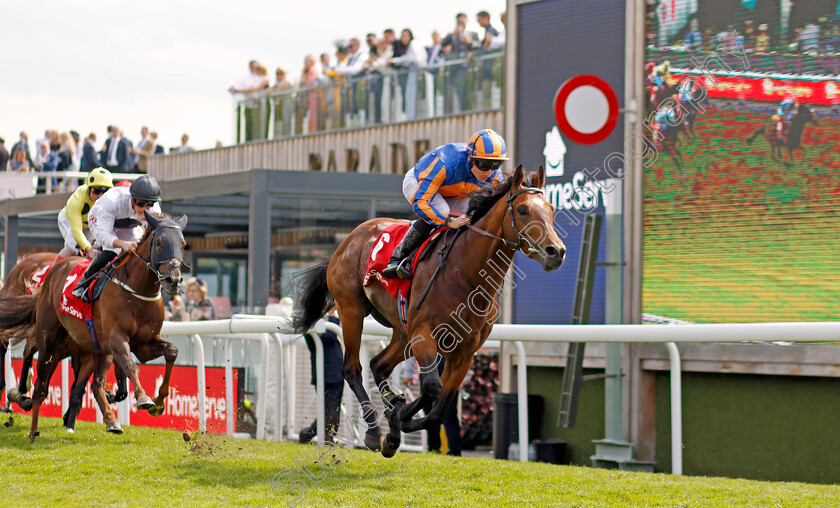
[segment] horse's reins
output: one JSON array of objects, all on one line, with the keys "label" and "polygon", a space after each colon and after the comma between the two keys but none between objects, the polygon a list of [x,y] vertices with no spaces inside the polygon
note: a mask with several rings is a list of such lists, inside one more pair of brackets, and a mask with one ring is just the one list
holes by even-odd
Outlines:
[{"label": "horse's reins", "polygon": [[[518,242],[513,242],[470,224],[466,225],[469,229],[483,235],[503,242],[509,249],[514,251],[520,249],[524,241],[528,248],[528,255],[538,253],[538,252],[523,235],[516,224],[512,206],[513,199],[519,195],[526,192],[536,192],[543,193],[542,189],[534,187],[525,187],[515,192],[509,193],[507,200],[507,207],[506,212],[510,212],[512,225],[517,234],[518,238]],[[462,230],[458,229],[451,243],[443,248],[440,253],[442,259],[437,269],[434,273],[426,287],[424,292],[414,308],[419,309],[425,299],[445,260],[456,241]],[[465,271],[462,258],[459,255],[458,260],[461,271],[468,283],[476,290],[477,286],[471,282]]]},{"label": "horse's reins", "polygon": [[507,199],[507,205],[506,213],[509,212],[512,225],[518,237],[518,241],[514,242],[488,232],[471,224],[466,225],[470,230],[487,237],[502,241],[508,249],[515,251],[521,249],[523,242],[528,246],[527,253],[523,249],[523,253],[530,255],[539,253],[540,251],[532,246],[530,242],[522,234],[516,223],[514,213],[512,206],[513,199],[519,195],[526,192],[537,192],[543,195],[543,190],[535,187],[526,187],[514,192],[510,193]]}]

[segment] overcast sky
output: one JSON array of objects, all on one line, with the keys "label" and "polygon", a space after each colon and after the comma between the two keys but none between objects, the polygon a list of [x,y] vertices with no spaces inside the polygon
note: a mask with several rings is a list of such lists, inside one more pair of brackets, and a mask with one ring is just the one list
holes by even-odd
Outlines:
[{"label": "overcast sky", "polygon": [[32,148],[45,129],[76,130],[83,136],[95,131],[101,144],[108,124],[119,125],[131,141],[138,142],[140,126],[146,125],[159,133],[159,142],[168,148],[179,144],[181,133],[189,133],[193,148],[212,148],[218,139],[230,145],[233,134],[232,100],[226,89],[247,73],[247,62],[253,58],[267,63],[272,81],[276,65],[288,67],[290,76],[297,80],[306,54],[334,53],[334,41],[358,36],[363,42],[366,32],[381,34],[385,28],[410,28],[421,46],[429,45],[434,28],[445,34],[453,28],[456,12],[467,12],[471,29],[483,34],[476,21],[476,13],[483,9],[491,13],[491,23],[501,30],[499,15],[505,8],[505,1],[428,0],[421,2],[374,0],[343,2],[321,0],[293,1],[241,0],[230,2],[207,0],[196,2],[150,0],[141,3],[107,0],[4,1],[0,10],[3,21],[0,93],[0,137],[5,138],[7,150],[16,141],[21,130],[28,131]]}]

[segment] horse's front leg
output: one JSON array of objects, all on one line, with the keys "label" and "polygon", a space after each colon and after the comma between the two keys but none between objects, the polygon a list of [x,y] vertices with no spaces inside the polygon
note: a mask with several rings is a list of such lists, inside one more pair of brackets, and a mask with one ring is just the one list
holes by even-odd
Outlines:
[{"label": "horse's front leg", "polygon": [[120,365],[133,384],[135,393],[136,405],[137,409],[141,410],[154,408],[155,404],[152,400],[146,393],[139,381],[139,370],[131,355],[130,347],[127,336],[120,332],[115,332],[111,337],[111,352],[115,361]]},{"label": "horse's front leg", "polygon": [[166,362],[164,378],[158,392],[157,396],[154,400],[154,407],[149,408],[149,413],[154,416],[158,416],[162,415],[165,409],[164,402],[169,393],[169,385],[172,368],[177,357],[178,351],[177,347],[173,344],[164,340],[161,336],[157,335],[155,339],[150,343],[141,345],[135,348],[134,353],[140,361],[144,363],[148,361],[163,355]]},{"label": "horse's front leg", "polygon": [[[459,353],[450,357],[445,364],[443,374],[441,378],[442,388],[432,407],[430,413],[423,418],[411,420],[403,425],[403,432],[411,432],[422,429],[438,428],[441,424],[448,409],[457,395],[461,385],[471,365],[473,354]],[[428,380],[430,376],[425,379]]]},{"label": "horse's front leg", "polygon": [[414,337],[420,337],[420,341],[416,338],[411,341],[411,352],[417,360],[424,377],[420,394],[418,398],[402,408],[399,415],[403,423],[402,428],[404,432],[409,432],[423,428],[416,423],[425,419],[411,419],[420,409],[430,402],[437,400],[442,388],[441,378],[438,373],[438,365],[441,358],[438,354],[436,341],[432,339],[431,329],[427,329]]}]

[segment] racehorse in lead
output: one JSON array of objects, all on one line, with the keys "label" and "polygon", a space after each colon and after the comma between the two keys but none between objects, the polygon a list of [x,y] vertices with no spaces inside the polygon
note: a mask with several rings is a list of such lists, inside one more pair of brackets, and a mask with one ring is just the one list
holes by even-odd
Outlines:
[{"label": "racehorse in lead", "polygon": [[[47,396],[50,380],[60,360],[72,354],[89,354],[94,356],[94,377],[92,388],[108,431],[118,433],[123,432],[106,398],[105,378],[112,356],[132,381],[138,410],[143,408],[156,417],[163,414],[172,369],[178,349],[159,335],[164,315],[161,287],[171,295],[178,294],[182,281],[181,272],[186,215],[176,220],[167,217],[157,218],[145,211],[149,227],[134,251],[125,251],[114,262],[114,270],[102,276],[107,278],[102,288],[101,297],[92,303],[93,336],[85,322],[65,313],[61,309],[64,288],[70,283],[65,280],[82,258],[73,257],[60,260],[48,273],[43,285],[36,295],[23,295],[0,301],[0,327],[28,325],[40,355],[33,394],[32,423],[29,436],[32,441],[38,436],[38,417],[41,404]],[[131,356],[132,352],[143,363],[161,356],[166,360],[164,377],[155,400],[148,396],[139,381],[137,366]]]},{"label": "racehorse in lead", "polygon": [[[400,444],[401,431],[410,432],[439,425],[466,375],[475,353],[485,342],[499,313],[498,294],[517,250],[538,261],[546,271],[558,269],[564,260],[566,248],[554,229],[553,218],[554,208],[543,195],[544,169],[526,178],[521,166],[496,187],[490,186],[472,193],[467,213],[472,223],[458,230],[447,230],[438,237],[434,250],[449,248],[446,263],[419,262],[412,281],[405,330],[402,324],[397,300],[379,283],[363,286],[366,264],[379,234],[387,227],[400,221],[384,218],[370,220],[357,227],[341,244],[331,258],[307,270],[299,280],[294,321],[297,331],[306,332],[334,303],[341,319],[345,349],[343,375],[359,401],[367,427],[364,444],[373,450],[380,450],[385,457],[393,456]],[[371,360],[370,368],[385,405],[390,430],[383,440],[376,415],[363,383],[359,355],[364,317],[370,314],[393,331],[389,345]],[[426,377],[419,397],[410,403],[390,389],[388,379],[396,365],[414,355]],[[426,402],[435,401],[432,410],[424,418],[413,418]],[[442,377],[438,376],[437,366],[440,356],[446,359]],[[417,308],[423,297],[426,303]]]},{"label": "racehorse in lead", "polygon": [[[797,150],[801,151],[805,158],[806,151],[801,143],[806,125],[810,123],[817,125],[818,121],[808,104],[800,103],[794,111],[790,121],[776,120],[756,129],[746,137],[746,145],[751,145],[758,137],[763,135],[771,146],[771,157],[775,160],[780,160],[787,166],[791,165],[784,159],[782,149],[786,149],[789,159],[793,160],[794,154]],[[784,129],[778,126],[783,121]]]}]

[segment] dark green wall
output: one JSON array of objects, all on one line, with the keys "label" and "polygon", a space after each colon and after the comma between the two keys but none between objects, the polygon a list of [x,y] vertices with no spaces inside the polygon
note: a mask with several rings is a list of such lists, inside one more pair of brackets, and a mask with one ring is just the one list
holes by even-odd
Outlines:
[{"label": "dark green wall", "polygon": [[[816,483],[840,483],[840,379],[812,377],[691,373],[684,372],[682,377],[683,393],[683,470],[686,475],[722,476],[777,481],[798,481]],[[671,468],[670,384],[668,372],[657,373],[656,388],[656,470],[669,472]]]},{"label": "dark green wall", "polygon": [[[596,452],[592,440],[604,438],[604,379],[586,381],[582,384],[580,400],[575,427],[567,429],[557,426],[563,372],[564,368],[548,367],[528,367],[528,393],[540,395],[544,398],[544,407],[539,436],[530,436],[531,440],[536,439],[555,439],[567,441],[567,453],[572,464],[591,466],[590,456]],[[597,370],[585,370],[583,374],[595,374],[604,372]],[[514,379],[516,379],[516,367],[514,367]]]}]

